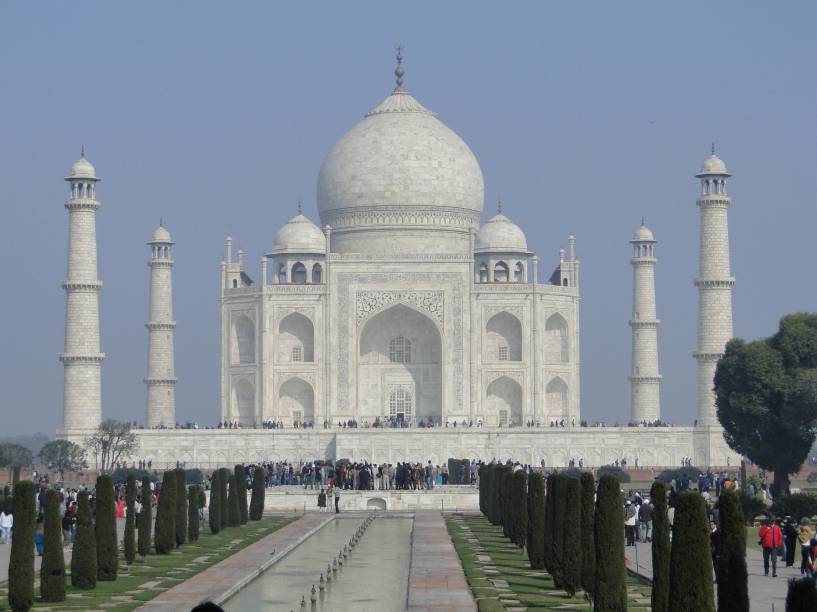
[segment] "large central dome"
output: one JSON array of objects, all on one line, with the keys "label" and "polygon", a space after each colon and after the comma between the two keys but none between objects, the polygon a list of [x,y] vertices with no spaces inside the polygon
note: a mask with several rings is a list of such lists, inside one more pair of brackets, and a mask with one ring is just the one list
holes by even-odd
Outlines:
[{"label": "large central dome", "polygon": [[[370,112],[332,147],[323,162],[318,179],[318,206],[322,223],[333,226],[332,250],[336,252],[380,253],[423,253],[468,254],[470,229],[478,224],[484,198],[483,176],[478,161],[466,143],[402,88],[402,79],[398,77],[398,87],[382,103]],[[402,77],[402,67],[398,64],[397,76]]]}]

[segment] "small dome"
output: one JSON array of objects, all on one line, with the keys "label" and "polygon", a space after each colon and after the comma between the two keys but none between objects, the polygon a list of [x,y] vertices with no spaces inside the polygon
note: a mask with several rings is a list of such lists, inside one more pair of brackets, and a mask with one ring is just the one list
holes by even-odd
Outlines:
[{"label": "small dome", "polygon": [[727,168],[724,162],[713,152],[703,163],[700,172],[696,176],[716,174],[725,175],[729,175]]},{"label": "small dome", "polygon": [[69,178],[73,179],[76,178],[84,178],[97,179],[94,166],[83,156],[78,161],[73,164]]},{"label": "small dome", "polygon": [[522,230],[507,217],[500,213],[481,226],[476,239],[475,251],[528,252],[526,238]]},{"label": "small dome", "polygon": [[301,252],[314,252],[325,253],[326,242],[325,237],[320,228],[300,212],[289,221],[277,232],[272,252],[292,251]]},{"label": "small dome", "polygon": [[636,229],[632,241],[655,241],[652,231],[643,224]]},{"label": "small dome", "polygon": [[154,231],[151,242],[154,243],[172,243],[172,239],[170,234],[166,228],[162,224]]}]

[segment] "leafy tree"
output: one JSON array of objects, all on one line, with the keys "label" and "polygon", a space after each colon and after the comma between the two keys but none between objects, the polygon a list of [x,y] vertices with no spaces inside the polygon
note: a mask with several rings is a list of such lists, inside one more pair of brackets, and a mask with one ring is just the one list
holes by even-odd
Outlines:
[{"label": "leafy tree", "polygon": [[12,539],[8,571],[8,599],[10,608],[15,611],[27,611],[33,606],[34,598],[34,553],[33,544],[35,536],[36,522],[35,515],[36,509],[34,484],[29,481],[21,481],[13,488],[14,504],[14,523],[12,531]]},{"label": "leafy tree", "polygon": [[652,517],[653,525],[651,550],[652,554],[653,582],[651,596],[652,612],[669,612],[670,553],[670,529],[667,506],[667,488],[664,482],[655,480],[650,491],[650,501],[652,505]]},{"label": "leafy tree", "polygon": [[565,529],[567,506],[566,492],[568,477],[561,473],[557,473],[554,478],[553,483],[553,492],[554,504],[553,509],[554,521],[553,528],[554,528],[552,544],[553,556],[553,570],[551,573],[557,588],[563,588],[564,553]]},{"label": "leafy tree", "polygon": [[618,479],[620,483],[630,483],[631,478],[628,472],[620,467],[612,465],[601,466],[597,471],[596,475],[599,479],[603,476],[608,474],[612,475]]},{"label": "leafy tree", "polygon": [[239,504],[237,479],[234,474],[229,474],[228,479],[229,486],[228,501],[228,526],[232,527],[236,527],[240,526],[240,518],[241,520]]},{"label": "leafy tree", "polygon": [[581,529],[581,482],[573,478],[566,478],[564,486],[565,504],[564,531],[562,557],[562,587],[571,597],[580,589],[582,576]]},{"label": "leafy tree", "polygon": [[188,513],[187,520],[187,529],[188,541],[192,543],[197,541],[199,537],[199,509],[201,493],[201,487],[198,485],[191,485],[188,490],[188,498],[187,509]]},{"label": "leafy tree", "polygon": [[581,495],[581,586],[588,595],[592,597],[595,579],[595,560],[594,525],[595,481],[591,472],[583,472],[580,479]]},{"label": "leafy tree", "polygon": [[593,591],[594,612],[622,612],[627,610],[626,574],[624,559],[624,521],[619,482],[613,475],[605,475],[599,481],[597,489],[597,498],[594,518],[596,563],[595,585]]},{"label": "leafy tree", "polygon": [[78,504],[75,537],[71,562],[71,581],[73,586],[80,589],[95,589],[97,578],[97,561],[96,540],[87,491],[80,491],[77,497]]},{"label": "leafy tree", "polygon": [[55,490],[47,490],[45,498],[44,534],[44,544],[42,561],[40,573],[40,585],[41,599],[45,602],[60,602],[65,600],[65,563],[62,542],[62,534],[59,495]]},{"label": "leafy tree", "polygon": [[33,454],[30,449],[22,445],[15,443],[7,442],[0,445],[0,465],[10,468],[12,473],[12,484],[16,485],[19,480],[20,469],[31,465],[33,461]]},{"label": "leafy tree", "polygon": [[174,470],[165,470],[159,492],[154,540],[154,545],[157,554],[169,554],[176,546],[175,520],[176,516],[176,475]]},{"label": "leafy tree", "polygon": [[136,480],[133,475],[129,475],[127,479],[126,488],[126,507],[124,537],[124,557],[127,565],[132,565],[136,555],[135,528],[136,519],[135,515],[136,487]]},{"label": "leafy tree", "polygon": [[772,513],[776,516],[791,516],[795,520],[799,522],[803,517],[809,517],[817,515],[817,495],[805,493],[795,493],[795,494],[779,496],[774,501],[772,508]]},{"label": "leafy tree", "polygon": [[265,499],[265,470],[260,464],[255,466],[253,473],[252,490],[249,513],[249,519],[255,521],[260,520],[263,515]]},{"label": "leafy tree", "polygon": [[111,581],[116,580],[118,568],[118,549],[116,528],[115,507],[113,496],[113,483],[109,475],[102,475],[97,478],[95,492],[96,497],[95,510],[95,535],[97,554],[97,581]]},{"label": "leafy tree", "polygon": [[151,480],[149,476],[142,477],[141,491],[142,509],[139,516],[138,533],[138,545],[137,543],[138,554],[144,558],[149,554],[151,537],[152,522],[152,495],[150,487]]},{"label": "leafy tree", "polygon": [[209,513],[209,526],[212,534],[217,534],[221,529],[221,496],[220,494],[221,488],[219,483],[221,474],[219,470],[213,472],[211,479]]},{"label": "leafy tree", "polygon": [[807,577],[797,579],[791,578],[788,583],[788,589],[786,599],[786,612],[812,612],[817,609],[817,586],[814,580]]},{"label": "leafy tree", "polygon": [[550,474],[545,481],[545,486],[546,496],[545,501],[544,546],[544,561],[547,572],[553,576],[554,570],[554,551],[553,546],[556,538],[555,533],[555,521],[554,516],[555,508],[553,491],[554,487],[553,482],[556,475]]},{"label": "leafy tree", "polygon": [[221,516],[221,528],[223,529],[229,526],[230,506],[229,507],[228,491],[230,471],[226,468],[219,468],[219,490],[221,509],[220,518]]},{"label": "leafy tree", "polygon": [[790,474],[799,470],[817,436],[817,314],[799,313],[785,316],[781,319],[778,332],[772,337],[750,342],[735,338],[727,344],[725,354],[719,361],[714,379],[718,417],[725,431],[726,441],[732,448],[763,468],[774,471],[774,496],[790,493]]},{"label": "leafy tree", "polygon": [[176,546],[178,547],[184,544],[187,538],[188,524],[187,526],[188,514],[187,501],[188,495],[186,481],[186,474],[184,469],[176,469],[175,474],[176,491],[175,494],[175,509],[176,513],[175,520],[175,538]]},{"label": "leafy tree", "polygon": [[527,511],[528,515],[527,552],[531,569],[544,569],[545,523],[545,493],[542,475],[532,470],[528,477]]},{"label": "leafy tree", "polygon": [[236,478],[238,502],[240,515],[240,524],[243,525],[247,523],[248,519],[248,502],[247,497],[246,474],[244,464],[238,464],[234,466],[235,479]]},{"label": "leafy tree", "polygon": [[85,445],[93,454],[97,468],[100,472],[105,473],[112,471],[117,462],[133,453],[137,448],[138,444],[136,439],[136,435],[132,432],[130,423],[125,423],[110,419],[102,422],[94,433],[86,439]]},{"label": "leafy tree", "polygon": [[719,516],[719,544],[716,558],[717,600],[717,608],[719,612],[742,612],[749,609],[748,580],[746,557],[746,534],[743,515],[738,493],[733,490],[722,490],[718,500]]},{"label": "leafy tree", "polygon": [[64,476],[65,472],[77,472],[87,469],[86,453],[82,447],[68,440],[57,439],[49,442],[43,446],[39,453],[39,456],[42,462],[58,471],[61,480],[64,480]]},{"label": "leafy tree", "polygon": [[692,491],[685,491],[678,496],[675,506],[670,566],[670,584],[669,607],[670,612],[688,612],[692,611],[715,612],[712,572],[712,563],[707,515],[705,502],[702,496]]}]

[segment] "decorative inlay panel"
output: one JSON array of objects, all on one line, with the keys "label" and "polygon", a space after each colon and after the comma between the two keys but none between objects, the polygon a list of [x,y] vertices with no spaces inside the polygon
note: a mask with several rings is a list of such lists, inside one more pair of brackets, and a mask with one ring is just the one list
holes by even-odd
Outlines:
[{"label": "decorative inlay panel", "polygon": [[429,314],[439,325],[444,330],[444,291],[418,291],[410,290],[408,291],[357,291],[356,296],[356,319],[358,326],[373,314],[381,311],[395,304],[405,304],[410,305]]}]

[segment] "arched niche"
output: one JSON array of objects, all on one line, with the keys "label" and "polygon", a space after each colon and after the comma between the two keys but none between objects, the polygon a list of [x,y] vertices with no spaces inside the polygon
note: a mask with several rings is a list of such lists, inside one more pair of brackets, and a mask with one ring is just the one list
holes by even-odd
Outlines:
[{"label": "arched niche", "polygon": [[315,416],[314,403],[314,391],[311,385],[299,377],[294,377],[287,380],[281,385],[279,393],[279,414],[291,423],[314,423]]},{"label": "arched niche", "polygon": [[487,353],[486,357],[488,361],[522,361],[522,327],[518,318],[504,310],[491,317],[486,326],[486,347]]},{"label": "arched niche", "polygon": [[231,353],[231,359],[232,363],[241,364],[250,364],[255,363],[255,326],[253,321],[246,315],[241,315],[234,320],[233,327]]},{"label": "arched niche", "polygon": [[[548,384],[546,388],[546,421],[560,421],[564,419],[567,421],[569,414],[568,387],[564,380],[559,377],[554,377]],[[565,425],[569,424],[566,421]]]},{"label": "arched niche", "polygon": [[237,421],[243,426],[253,426],[255,422],[255,390],[253,384],[243,379],[236,382],[233,386],[233,401],[232,420]]},{"label": "arched niche", "polygon": [[548,363],[565,363],[569,362],[569,346],[568,325],[566,321],[560,314],[557,313],[552,315],[547,319],[545,327],[545,358]]},{"label": "arched niche", "polygon": [[489,384],[486,393],[489,414],[496,415],[497,422],[502,426],[519,426],[522,422],[523,392],[518,382],[506,376],[502,376]]},{"label": "arched niche", "polygon": [[314,362],[314,327],[312,321],[301,313],[293,312],[283,318],[279,323],[278,352],[278,362]]}]

